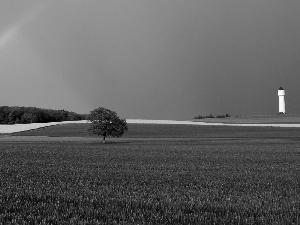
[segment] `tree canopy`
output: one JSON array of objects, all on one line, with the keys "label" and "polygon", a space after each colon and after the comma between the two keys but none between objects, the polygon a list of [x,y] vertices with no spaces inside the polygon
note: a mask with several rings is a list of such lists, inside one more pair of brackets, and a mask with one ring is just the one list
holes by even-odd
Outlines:
[{"label": "tree canopy", "polygon": [[124,119],[119,118],[116,112],[110,110],[102,107],[100,107],[90,112],[88,119],[91,123],[90,128],[88,129],[91,134],[94,134],[100,136],[100,134],[103,138],[103,143],[105,143],[105,138],[108,136],[117,137],[121,137],[128,129],[126,120]]},{"label": "tree canopy", "polygon": [[21,107],[15,106],[11,107],[7,106],[1,106],[0,109],[0,124],[18,124],[39,123],[54,122],[69,121],[82,120],[86,119],[87,116],[64,110],[43,109],[34,107]]}]

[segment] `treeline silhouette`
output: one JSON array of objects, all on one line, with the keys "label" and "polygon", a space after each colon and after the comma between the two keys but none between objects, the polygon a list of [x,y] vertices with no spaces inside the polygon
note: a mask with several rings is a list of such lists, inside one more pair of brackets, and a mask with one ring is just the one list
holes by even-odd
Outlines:
[{"label": "treeline silhouette", "polygon": [[79,114],[72,112],[71,112],[64,110],[60,110],[44,109],[33,107],[21,107],[15,106],[11,107],[7,106],[1,106],[0,109],[0,124],[20,124],[37,123],[56,122],[67,121],[71,121],[82,120],[87,119],[87,115],[83,114]]},{"label": "treeline silhouette", "polygon": [[194,119],[198,119],[213,118],[227,118],[231,116],[229,114],[221,115],[214,116],[211,114],[207,116],[201,116],[201,115],[194,117]]}]

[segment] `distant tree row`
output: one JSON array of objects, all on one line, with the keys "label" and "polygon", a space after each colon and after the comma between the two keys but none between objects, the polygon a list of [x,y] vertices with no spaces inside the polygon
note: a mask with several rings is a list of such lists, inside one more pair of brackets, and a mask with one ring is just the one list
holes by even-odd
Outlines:
[{"label": "distant tree row", "polygon": [[87,119],[87,115],[78,114],[73,112],[71,112],[64,110],[60,110],[44,109],[33,107],[20,107],[16,106],[12,107],[6,106],[1,106],[0,109],[0,124],[20,124],[37,123],[56,122],[67,121],[71,121],[82,120]]},{"label": "distant tree row", "polygon": [[207,116],[201,116],[201,115],[194,117],[194,119],[198,119],[211,118],[226,118],[231,116],[229,114],[221,115],[214,116],[211,114]]}]

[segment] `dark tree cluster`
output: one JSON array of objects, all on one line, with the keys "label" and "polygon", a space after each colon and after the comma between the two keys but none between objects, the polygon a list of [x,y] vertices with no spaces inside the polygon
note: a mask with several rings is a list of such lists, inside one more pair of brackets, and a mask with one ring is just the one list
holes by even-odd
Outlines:
[{"label": "dark tree cluster", "polygon": [[226,118],[231,116],[229,114],[221,115],[214,116],[211,114],[207,116],[201,116],[201,115],[194,117],[194,119],[198,119],[211,118]]},{"label": "dark tree cluster", "polygon": [[83,120],[87,118],[87,116],[64,110],[60,110],[44,109],[33,107],[20,107],[16,106],[12,107],[6,106],[1,106],[0,109],[0,124],[17,124],[40,123],[53,122],[70,121]]}]

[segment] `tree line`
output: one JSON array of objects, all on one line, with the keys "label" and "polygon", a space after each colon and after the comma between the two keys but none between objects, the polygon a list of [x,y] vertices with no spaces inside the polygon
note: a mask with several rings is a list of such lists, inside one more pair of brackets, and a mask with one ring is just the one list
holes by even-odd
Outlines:
[{"label": "tree line", "polygon": [[70,121],[83,120],[87,119],[87,115],[83,114],[78,114],[76,113],[63,110],[44,109],[33,107],[24,107],[12,106],[14,107],[6,106],[1,106],[0,109],[0,124],[17,124],[40,123],[53,122]]},{"label": "tree line", "polygon": [[194,117],[194,119],[198,119],[213,118],[227,118],[231,116],[229,114],[221,115],[214,116],[211,114],[207,116],[201,116],[201,115]]}]

